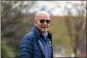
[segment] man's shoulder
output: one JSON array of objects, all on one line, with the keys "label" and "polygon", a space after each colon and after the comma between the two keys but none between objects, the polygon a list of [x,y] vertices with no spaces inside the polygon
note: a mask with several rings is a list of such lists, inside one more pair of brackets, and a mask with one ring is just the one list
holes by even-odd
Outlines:
[{"label": "man's shoulder", "polygon": [[32,33],[34,32],[30,32],[24,35],[24,39],[25,37],[29,38],[33,37],[34,34]]},{"label": "man's shoulder", "polygon": [[24,43],[30,43],[28,42],[32,41],[33,37],[33,33],[32,32],[28,32],[30,33],[25,34],[21,42]]},{"label": "man's shoulder", "polygon": [[50,32],[48,32],[49,36],[52,36],[52,33]]}]

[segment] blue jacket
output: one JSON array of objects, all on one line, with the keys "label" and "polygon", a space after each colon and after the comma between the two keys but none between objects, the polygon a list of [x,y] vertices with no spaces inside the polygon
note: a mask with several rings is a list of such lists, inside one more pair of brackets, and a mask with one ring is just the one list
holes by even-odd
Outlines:
[{"label": "blue jacket", "polygon": [[[39,30],[35,25],[32,31],[32,32],[29,33],[25,35],[21,43],[20,50],[20,58],[46,58],[43,52],[42,53],[42,49],[39,41],[40,39],[40,34]],[[52,41],[52,37],[51,33],[48,33],[48,37],[50,42],[51,40],[51,45],[52,53],[51,58],[53,58],[53,54]]]}]

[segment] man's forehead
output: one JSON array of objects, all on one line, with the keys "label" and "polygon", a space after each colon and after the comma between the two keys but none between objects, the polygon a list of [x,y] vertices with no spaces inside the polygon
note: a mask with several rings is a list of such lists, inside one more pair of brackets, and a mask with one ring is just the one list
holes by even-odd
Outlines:
[{"label": "man's forehead", "polygon": [[37,16],[37,19],[50,19],[50,17],[46,15],[41,15]]}]

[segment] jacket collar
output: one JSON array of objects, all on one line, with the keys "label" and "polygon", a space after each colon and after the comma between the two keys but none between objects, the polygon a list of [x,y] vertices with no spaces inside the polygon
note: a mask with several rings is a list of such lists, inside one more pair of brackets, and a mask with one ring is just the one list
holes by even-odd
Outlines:
[{"label": "jacket collar", "polygon": [[33,30],[32,30],[34,34],[34,35],[39,36],[40,36],[40,30],[36,27],[38,26],[34,26]]},{"label": "jacket collar", "polygon": [[[36,27],[38,26],[34,26],[33,30],[32,30],[34,34],[35,35],[40,37],[41,35],[40,30]],[[51,39],[52,39],[52,37],[51,33],[48,32],[48,38]],[[38,39],[40,39],[39,37]]]},{"label": "jacket collar", "polygon": [[[36,36],[38,40],[37,39],[37,43],[41,51],[45,58],[45,56],[43,50],[42,44],[39,39],[40,39],[40,34],[41,36],[40,31],[37,27],[38,26],[34,26],[33,31],[34,35]],[[51,39],[51,35],[48,31],[48,38]]]}]

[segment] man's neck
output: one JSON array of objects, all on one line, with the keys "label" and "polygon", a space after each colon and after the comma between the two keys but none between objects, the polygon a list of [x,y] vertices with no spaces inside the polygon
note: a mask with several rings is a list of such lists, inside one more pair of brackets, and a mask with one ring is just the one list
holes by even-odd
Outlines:
[{"label": "man's neck", "polygon": [[41,34],[45,37],[49,36],[48,35],[48,32],[44,32]]}]

